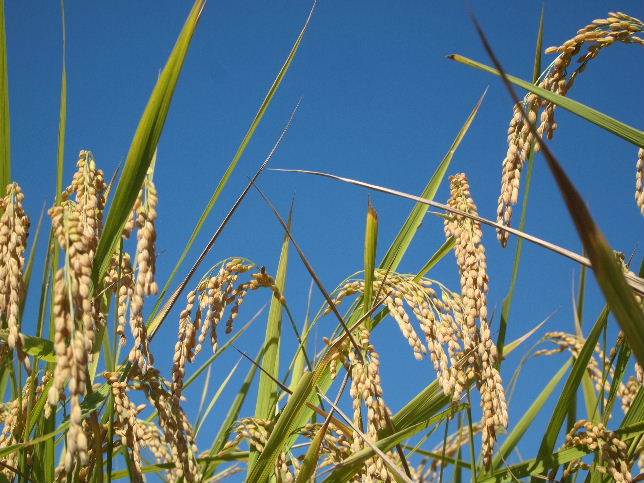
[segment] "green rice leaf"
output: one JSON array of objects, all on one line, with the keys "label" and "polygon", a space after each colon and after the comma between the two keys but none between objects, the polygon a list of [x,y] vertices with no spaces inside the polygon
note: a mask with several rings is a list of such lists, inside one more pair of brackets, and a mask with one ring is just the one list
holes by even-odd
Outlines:
[{"label": "green rice leaf", "polygon": [[[56,358],[52,341],[41,338],[23,335],[24,339],[24,351],[28,354],[48,362],[55,362]],[[0,339],[6,341],[8,336],[8,330],[0,329]]]},{"label": "green rice leaf", "polygon": [[299,49],[316,7],[316,2],[314,1],[312,8],[289,53],[259,108],[238,148],[224,174],[203,211],[175,266],[166,281],[159,295],[154,311],[156,313],[164,296],[182,265],[210,213],[228,182],[255,133],[287,73]]},{"label": "green rice leaf", "polygon": [[6,36],[4,6],[4,0],[0,0],[0,197],[4,196],[6,186],[11,180],[11,165],[10,118],[8,77]]},{"label": "green rice leaf", "polygon": [[98,286],[109,265],[110,258],[137,197],[146,175],[162,133],[176,85],[194,33],[206,0],[195,0],[194,4],[174,47],[149,99],[136,131],[126,159],[122,174],[116,189],[115,195],[106,218],[104,229],[94,258],[93,277],[94,285]]},{"label": "green rice leaf", "polygon": [[[363,312],[366,313],[371,308],[373,295],[373,287],[378,231],[378,215],[373,205],[369,201],[365,230],[364,255],[364,271],[365,285],[363,297]],[[373,321],[369,320],[365,323],[370,330]]]},{"label": "green rice leaf", "polygon": [[55,198],[57,203],[59,202],[63,186],[64,162],[65,143],[66,137],[67,111],[67,83],[66,60],[66,30],[65,19],[64,0],[61,0],[61,15],[63,44],[62,49],[62,65],[61,82],[60,99],[59,122],[58,139],[57,162],[57,172]]},{"label": "green rice leaf", "polygon": [[[544,99],[562,108],[567,110],[639,147],[644,147],[644,131],[635,128],[613,118],[581,103],[534,85],[519,78],[511,75],[506,75],[509,82],[531,92]],[[472,67],[500,76],[500,71],[481,63],[457,54],[453,54],[447,57],[468,66]]]},{"label": "green rice leaf", "polygon": [[633,352],[639,364],[644,366],[644,313],[636,301],[632,290],[626,281],[623,270],[608,242],[600,229],[594,221],[587,206],[558,162],[548,149],[544,149],[544,155],[561,191],[567,206],[592,265],[598,283],[613,313],[625,335],[626,341]]},{"label": "green rice leaf", "polygon": [[[258,393],[255,413],[255,417],[262,419],[269,419],[274,415],[278,392],[278,387],[274,379],[279,379],[279,366],[283,309],[283,303],[276,297],[272,295],[267,324],[263,354],[261,358],[261,366],[268,374],[262,372],[259,377]],[[282,295],[285,292],[290,241],[289,237],[284,235],[275,281],[277,287]],[[292,220],[289,216],[289,228]]]},{"label": "green rice leaf", "polygon": [[318,461],[320,452],[320,448],[330,422],[331,421],[327,419],[323,424],[311,442],[302,462],[302,465],[297,475],[296,483],[308,483],[314,480],[314,476]]}]

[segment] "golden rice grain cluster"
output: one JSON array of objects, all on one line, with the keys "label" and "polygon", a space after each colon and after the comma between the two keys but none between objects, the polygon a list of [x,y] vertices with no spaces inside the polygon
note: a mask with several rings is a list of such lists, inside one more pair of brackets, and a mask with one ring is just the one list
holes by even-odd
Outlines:
[{"label": "golden rice grain cluster", "polygon": [[[590,24],[579,30],[575,36],[561,45],[546,49],[547,54],[559,54],[538,80],[538,86],[563,96],[567,95],[577,78],[586,68],[589,62],[597,57],[603,49],[617,43],[644,45],[644,39],[638,35],[644,31],[644,25],[640,20],[619,12],[610,12],[608,18],[595,20]],[[519,106],[515,106],[508,130],[508,150],[502,164],[501,191],[498,204],[498,222],[509,227],[511,222],[513,207],[517,204],[522,169],[531,149],[538,147],[528,125],[522,116]],[[537,132],[542,139],[551,139],[557,127],[555,119],[555,105],[529,92],[523,102],[523,108],[531,123],[536,123],[539,117]],[[644,214],[644,196],[642,192],[642,150],[640,150],[637,163],[637,177],[636,200]],[[504,247],[507,243],[509,234],[500,228],[497,233],[499,240]],[[576,57],[576,65],[572,64]]]},{"label": "golden rice grain cluster", "polygon": [[[487,289],[487,276],[485,272],[485,255],[480,244],[480,226],[475,236],[476,227],[470,225],[468,217],[463,220],[450,220],[447,230],[457,236],[458,255],[462,276],[462,297],[452,292],[437,281],[381,270],[374,270],[373,294],[376,300],[381,300],[397,323],[403,335],[408,341],[416,358],[420,359],[429,354],[443,392],[455,401],[460,399],[471,382],[475,382],[481,393],[481,402],[484,414],[483,436],[486,466],[490,461],[498,429],[507,427],[507,407],[501,378],[495,366],[497,355],[487,322],[479,317],[486,313],[485,296]],[[344,299],[364,291],[364,280],[352,279],[344,283],[334,295],[334,304],[341,304]],[[421,339],[413,324],[408,310],[414,315],[425,338],[426,345]],[[350,346],[345,343],[339,352],[350,351]],[[337,356],[335,362],[345,362],[344,356]],[[469,269],[475,270],[476,276],[470,277]],[[356,359],[354,354],[351,359],[350,368]],[[463,193],[463,187],[459,185],[458,192]]]},{"label": "golden rice grain cluster", "polygon": [[[480,392],[483,415],[482,423],[483,459],[484,465],[489,469],[492,459],[492,455],[497,436],[497,430],[507,428],[508,419],[506,398],[500,374],[497,368],[498,360],[497,348],[492,340],[487,318],[487,301],[488,281],[485,249],[482,243],[482,230],[479,222],[464,215],[452,214],[445,220],[445,234],[455,238],[455,253],[460,275],[464,322],[462,327],[464,350]],[[450,177],[451,196],[448,202],[449,206],[467,214],[478,216],[477,209],[471,195],[468,179],[463,172]],[[476,324],[477,318],[479,322],[478,328]]]},{"label": "golden rice grain cluster", "polygon": [[97,329],[96,322],[101,320],[99,307],[92,294],[92,269],[95,252],[102,229],[103,212],[105,204],[104,194],[106,187],[102,170],[97,168],[92,154],[88,151],[81,151],[72,183],[62,194],[60,203],[49,210],[55,239],[63,252],[63,267],[58,269],[55,274],[53,312],[55,324],[55,337],[54,344],[57,360],[53,384],[49,391],[47,403],[47,412],[56,406],[66,385],[69,387],[71,412],[64,463],[67,473],[77,461],[81,466],[87,463],[88,438],[82,426],[80,402],[87,392],[87,374],[90,357],[93,352]]},{"label": "golden rice grain cluster", "polygon": [[257,267],[252,263],[240,258],[233,258],[219,263],[199,282],[196,288],[188,293],[186,306],[180,315],[179,329],[174,355],[172,389],[175,398],[181,397],[187,362],[192,362],[200,351],[208,336],[214,352],[218,346],[217,329],[224,317],[227,308],[230,307],[230,312],[226,322],[225,332],[230,333],[233,327],[233,323],[248,292],[264,288],[270,289],[278,300],[284,303],[284,299],[275,283],[274,279],[266,271],[264,267],[251,274],[250,280],[238,284],[239,276]]},{"label": "golden rice grain cluster", "polygon": [[[604,425],[587,420],[581,420],[576,422],[566,438],[565,448],[571,447],[582,448],[590,452],[595,452],[600,455],[600,463],[592,466],[593,471],[612,477],[613,481],[620,482],[631,482],[632,478],[629,468],[628,445],[615,433],[605,428]],[[579,469],[591,469],[581,460],[577,460],[570,463],[563,474],[565,478]]]},{"label": "golden rice grain cluster", "polygon": [[[356,353],[354,349],[349,352],[349,357],[351,384],[350,393],[353,403],[353,427],[358,428],[366,428],[365,434],[370,441],[376,441],[378,437],[378,432],[388,427],[388,423],[391,413],[384,400],[380,374],[380,357],[369,339],[369,334],[368,330],[362,330],[359,337],[360,355]],[[384,462],[380,457],[375,456],[366,461],[364,469],[360,473],[366,481],[392,481],[391,477]],[[352,435],[351,450],[355,453],[364,448],[366,444],[362,436],[355,431]],[[397,460],[399,456],[394,452],[389,452],[390,459]],[[363,415],[363,403],[366,410],[366,427]]]},{"label": "golden rice grain cluster", "polygon": [[6,186],[4,196],[0,198],[0,317],[8,329],[7,345],[10,350],[16,350],[19,360],[29,363],[22,350],[22,337],[20,327],[20,312],[25,293],[25,286],[23,278],[23,272],[25,261],[24,255],[26,247],[30,222],[23,208],[24,195],[18,183],[11,183]]},{"label": "golden rice grain cluster", "polygon": [[[611,352],[610,357],[606,356],[598,344],[594,347],[594,352],[587,363],[586,371],[598,392],[604,395],[604,404],[607,402],[610,390],[613,383],[614,373],[613,362],[615,358],[617,347],[623,343],[623,337],[620,333],[615,347]],[[543,340],[555,345],[554,348],[537,350],[534,354],[535,357],[557,354],[565,351],[569,352],[574,359],[578,358],[587,339],[577,335],[563,332],[550,332],[545,334]],[[635,375],[629,377],[625,383],[620,380],[617,385],[617,395],[621,402],[621,406],[624,413],[628,411],[637,393],[642,386],[643,376],[641,368],[636,362],[635,367]]]},{"label": "golden rice grain cluster", "polygon": [[[40,396],[51,379],[51,373],[47,371],[40,382],[34,371],[27,380],[20,397],[15,398],[14,400],[0,405],[0,422],[3,426],[0,436],[0,450],[22,442],[25,429],[30,417],[29,410]],[[4,466],[0,468],[0,475],[4,475],[8,479],[14,478],[15,474],[11,469],[17,466],[19,455],[17,451],[3,457]],[[26,460],[31,460],[33,456],[33,448],[27,447],[25,454]]]},{"label": "golden rice grain cluster", "polygon": [[[129,355],[130,362],[137,365],[142,372],[146,372],[149,367],[155,363],[150,350],[146,327],[143,317],[143,309],[145,298],[158,292],[158,287],[155,279],[156,263],[156,233],[155,224],[157,216],[158,195],[150,173],[148,173],[134,207],[132,216],[135,220],[135,226],[137,230],[137,241],[135,258],[137,266],[137,270],[130,302],[130,326],[134,339],[134,344]],[[127,236],[127,227],[123,235]]]}]

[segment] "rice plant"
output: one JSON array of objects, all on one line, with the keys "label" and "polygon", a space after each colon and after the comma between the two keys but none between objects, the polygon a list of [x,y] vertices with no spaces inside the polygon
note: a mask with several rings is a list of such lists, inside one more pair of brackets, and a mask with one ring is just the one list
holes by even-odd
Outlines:
[{"label": "rice plant", "polygon": [[[475,22],[494,68],[456,54],[451,59],[501,76],[513,100],[496,222],[479,214],[467,173],[451,172],[452,157],[477,117],[483,98],[477,103],[420,196],[331,174],[301,170],[415,202],[383,259],[376,260],[380,219],[370,204],[365,217],[363,270],[339,274],[339,286],[327,289],[292,230],[292,216],[285,220],[256,182],[290,130],[297,106],[277,141],[180,282],[175,281],[200,233],[293,62],[314,14],[314,4],[245,136],[166,280],[157,277],[157,220],[163,216],[164,195],[154,184],[158,145],[181,71],[206,2],[196,0],[149,98],[119,176],[107,177],[90,150],[81,150],[68,186],[63,176],[67,85],[63,68],[56,194],[45,219],[35,225],[23,206],[27,194],[11,176],[9,100],[4,5],[0,0],[0,114],[3,128],[0,132],[0,355],[0,481],[241,481],[257,482],[360,481],[545,481],[641,481],[644,462],[644,280],[631,269],[632,261],[612,249],[547,142],[556,132],[555,109],[566,109],[634,145],[636,164],[636,202],[644,214],[644,132],[566,97],[580,75],[608,46],[623,42],[635,49],[644,45],[642,21],[618,11],[590,23],[569,40],[542,53],[557,55],[547,68],[541,69],[543,14],[537,38],[534,79],[528,82],[506,74],[479,25]],[[503,247],[513,238],[565,256],[593,272],[607,304],[590,329],[569,333],[558,327],[536,336],[541,327],[526,328],[523,338],[504,340],[512,289],[500,316],[489,309],[488,226],[494,227]],[[526,194],[519,228],[510,227],[526,163],[530,174],[538,152],[552,172],[583,243],[584,254],[575,253],[525,232]],[[250,191],[257,191],[272,211],[284,237],[275,273],[235,252],[215,260],[211,250]],[[410,349],[399,356],[429,360],[436,375],[396,412],[388,404],[381,377],[381,355],[372,336],[381,324],[395,324]],[[569,358],[517,421],[508,416],[516,381],[526,376],[519,367],[512,378],[502,379],[505,357],[517,350],[525,359],[567,354]],[[403,273],[399,265],[427,214],[442,217],[441,247],[414,273]],[[296,321],[291,308],[307,301],[289,299],[286,290],[288,267],[297,255],[324,301],[311,318]],[[236,365],[208,401],[210,374],[223,352],[237,350],[250,370],[239,378]],[[265,326],[265,341],[257,358],[248,355],[236,346],[252,323]],[[47,237],[40,297],[28,297],[38,237]],[[167,349],[154,338],[162,325],[176,328],[171,368],[158,364],[154,352]],[[455,286],[433,278],[432,269],[438,262],[449,263],[453,251],[460,283]],[[248,297],[264,298],[270,307],[245,324],[238,322]],[[198,381],[205,386],[197,417],[189,415],[187,389]],[[198,437],[214,410],[225,417],[206,445]],[[536,453],[511,459],[518,445],[526,436],[541,442]],[[216,403],[232,380],[242,385],[228,409]],[[534,423],[549,399],[555,403],[545,431]],[[24,321],[26,303],[37,303],[35,324]],[[434,199],[442,183],[449,183],[450,198],[441,202]],[[284,352],[281,341],[288,336],[298,341],[294,353]],[[618,324],[619,336],[609,341],[606,325]],[[585,403],[586,416],[577,415],[577,396]],[[518,99],[513,84],[530,91]],[[521,261],[520,248],[514,255],[515,272]]]}]

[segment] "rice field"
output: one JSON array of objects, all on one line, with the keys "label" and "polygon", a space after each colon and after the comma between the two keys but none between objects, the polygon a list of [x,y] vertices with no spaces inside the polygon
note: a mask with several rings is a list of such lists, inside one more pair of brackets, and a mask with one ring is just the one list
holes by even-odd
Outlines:
[{"label": "rice field", "polygon": [[[476,179],[452,168],[452,159],[479,114],[485,95],[479,99],[421,193],[413,194],[328,172],[291,169],[299,177],[322,177],[332,182],[365,188],[373,195],[405,199],[409,207],[392,242],[382,238],[378,209],[370,203],[357,233],[364,245],[360,271],[341,273],[337,287],[327,286],[292,229],[294,213],[281,214],[259,182],[284,144],[301,103],[296,105],[271,150],[230,206],[223,206],[219,195],[237,175],[236,167],[285,78],[316,15],[314,3],[230,164],[195,224],[181,253],[159,253],[157,225],[173,195],[156,189],[157,149],[188,52],[207,2],[195,0],[141,115],[124,162],[116,174],[104,172],[91,150],[80,150],[71,179],[65,179],[67,82],[65,66],[61,78],[56,194],[40,219],[24,208],[30,194],[12,176],[5,6],[0,0],[0,147],[0,481],[136,481],[361,482],[642,481],[644,468],[644,278],[640,252],[630,257],[613,249],[548,141],[556,137],[560,110],[571,112],[630,146],[635,167],[635,202],[644,216],[644,131],[572,99],[577,80],[593,75],[592,65],[622,43],[640,60],[644,41],[644,22],[623,12],[611,12],[596,20],[580,17],[569,39],[547,49],[543,44],[544,14],[535,33],[534,77],[524,80],[507,74],[476,19],[472,23],[489,55],[485,63],[454,53],[450,61],[486,72],[511,95],[506,156],[499,164],[499,185],[474,188]],[[533,244],[546,254],[571,260],[582,273],[574,310],[583,306],[585,277],[596,279],[605,306],[586,327],[527,326],[519,339],[507,339],[507,325],[523,244]],[[264,201],[283,238],[274,270],[238,254],[212,250],[251,193]],[[584,250],[577,253],[524,230],[534,161],[553,176]],[[393,410],[383,386],[382,365],[389,362],[372,335],[388,323],[407,347],[396,356],[429,363],[434,379],[419,382],[417,393]],[[531,376],[521,369],[523,362],[561,356],[565,362],[529,404],[509,413],[517,383]],[[519,246],[503,251],[515,268],[511,287],[499,313],[490,297],[489,246]],[[443,228],[431,234],[441,244],[414,273],[404,273],[400,265],[426,216],[438,217]],[[300,263],[322,303],[301,320],[297,316],[310,301],[290,298],[286,288],[290,265]],[[498,193],[497,218],[486,218],[473,195],[483,190]],[[260,353],[250,355],[240,349],[249,329],[265,334]],[[451,264],[458,275],[456,285],[434,278],[437,263]],[[237,352],[240,360],[232,369],[217,365],[220,356]],[[520,442],[536,441],[535,454],[515,454]],[[247,307],[251,298],[267,302],[254,317]],[[168,277],[160,277],[156,265],[169,260],[173,267]],[[503,365],[511,353],[522,356],[516,371]],[[217,213],[219,226],[211,233],[203,230],[207,219]],[[212,373],[228,374],[218,387],[210,387]],[[156,337],[162,328],[175,334],[170,344]],[[41,263],[42,281],[31,278],[35,263]],[[235,394],[228,406],[218,400],[224,391]],[[158,356],[171,351],[171,365],[159,363]],[[435,199],[441,185],[448,189],[448,199]],[[216,412],[222,424],[215,428],[210,420]],[[296,341],[293,352],[284,342],[287,337]],[[632,202],[632,185],[622,191]]]}]

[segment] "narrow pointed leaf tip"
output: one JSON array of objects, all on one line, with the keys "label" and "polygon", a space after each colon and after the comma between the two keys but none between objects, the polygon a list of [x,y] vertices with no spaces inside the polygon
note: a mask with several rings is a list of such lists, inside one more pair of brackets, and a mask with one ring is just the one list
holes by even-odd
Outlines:
[{"label": "narrow pointed leaf tip", "polygon": [[129,150],[120,180],[117,186],[113,201],[106,219],[104,230],[97,249],[94,262],[93,277],[95,285],[102,277],[107,269],[111,254],[119,238],[142,185],[162,133],[175,89],[193,36],[205,4],[205,0],[196,0],[164,68],[155,86],[139,123]]}]

